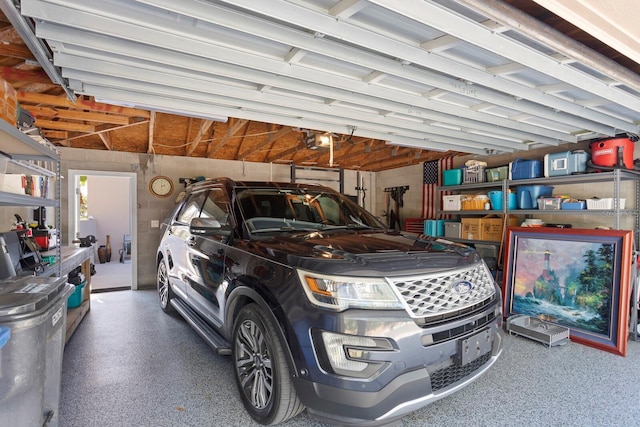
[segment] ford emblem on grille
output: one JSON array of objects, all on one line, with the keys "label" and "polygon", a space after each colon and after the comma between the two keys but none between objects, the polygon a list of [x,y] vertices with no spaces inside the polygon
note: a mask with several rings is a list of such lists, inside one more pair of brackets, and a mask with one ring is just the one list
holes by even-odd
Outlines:
[{"label": "ford emblem on grille", "polygon": [[469,292],[473,289],[473,285],[472,283],[468,281],[462,280],[463,281],[458,281],[452,284],[451,288],[453,292],[454,292],[461,295]]}]

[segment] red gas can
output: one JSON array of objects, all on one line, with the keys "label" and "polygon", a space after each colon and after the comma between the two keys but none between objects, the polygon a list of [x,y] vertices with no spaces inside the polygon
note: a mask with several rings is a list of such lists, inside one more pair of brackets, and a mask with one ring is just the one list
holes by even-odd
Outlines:
[{"label": "red gas can", "polygon": [[613,138],[609,139],[596,141],[590,143],[591,155],[591,160],[594,165],[606,167],[623,167],[630,169],[634,169],[634,144],[632,140],[628,138]]}]

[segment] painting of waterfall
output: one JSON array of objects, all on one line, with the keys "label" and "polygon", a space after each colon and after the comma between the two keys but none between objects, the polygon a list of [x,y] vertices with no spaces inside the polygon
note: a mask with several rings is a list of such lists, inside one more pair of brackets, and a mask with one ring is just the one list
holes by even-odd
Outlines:
[{"label": "painting of waterfall", "polygon": [[569,328],[572,341],[577,341],[623,355],[626,351],[628,304],[623,302],[628,301],[630,281],[632,232],[620,230],[567,229],[549,228],[517,228],[509,228],[508,234],[504,280],[505,315],[521,314],[531,316]]}]

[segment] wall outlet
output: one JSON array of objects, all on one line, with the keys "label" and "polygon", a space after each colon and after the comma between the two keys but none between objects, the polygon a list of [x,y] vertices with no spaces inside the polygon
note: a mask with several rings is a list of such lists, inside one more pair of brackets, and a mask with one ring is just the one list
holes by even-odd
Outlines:
[{"label": "wall outlet", "polygon": [[151,220],[151,228],[159,228],[159,220]]}]

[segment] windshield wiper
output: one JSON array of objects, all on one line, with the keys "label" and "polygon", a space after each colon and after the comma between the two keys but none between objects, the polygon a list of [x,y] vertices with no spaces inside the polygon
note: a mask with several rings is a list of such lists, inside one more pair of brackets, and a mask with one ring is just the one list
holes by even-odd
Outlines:
[{"label": "windshield wiper", "polygon": [[347,228],[354,229],[380,229],[380,228],[367,225],[363,224],[349,224],[348,223]]},{"label": "windshield wiper", "polygon": [[318,230],[316,228],[304,227],[281,226],[277,228],[271,228],[259,229],[251,231],[251,233],[256,233],[277,232],[314,232]]}]

